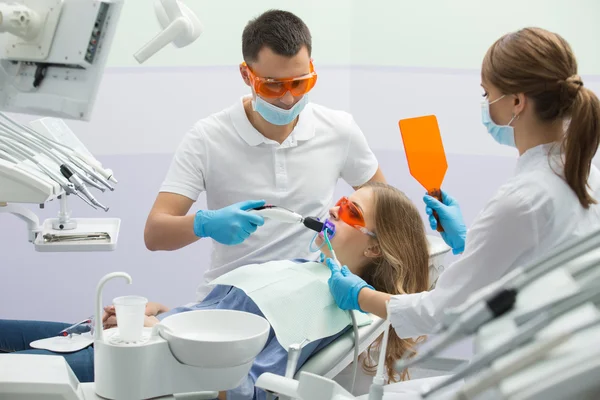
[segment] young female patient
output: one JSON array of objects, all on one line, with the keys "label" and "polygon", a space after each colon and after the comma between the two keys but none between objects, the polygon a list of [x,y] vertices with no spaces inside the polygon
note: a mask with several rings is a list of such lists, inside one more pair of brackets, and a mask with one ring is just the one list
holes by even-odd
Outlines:
[{"label": "young female patient", "polygon": [[[415,293],[428,290],[428,246],[423,223],[416,208],[404,194],[391,186],[384,184],[368,184],[355,192],[348,198],[342,198],[330,211],[330,218],[336,229],[331,244],[341,265],[345,265],[377,290],[392,294]],[[31,341],[52,336],[69,325],[50,322],[0,320],[0,351],[17,351],[26,353],[63,355],[81,382],[93,382],[93,351],[92,346],[74,353],[55,353],[43,350],[33,350],[28,346]],[[231,286],[217,285],[202,302],[192,307],[179,307],[169,311],[165,306],[151,302],[147,304],[145,326],[152,326],[167,316],[176,313],[202,309],[234,309],[264,316],[254,301],[240,289]],[[266,345],[256,359],[247,378],[238,388],[220,394],[219,399],[264,399],[266,394],[261,390],[254,388],[254,382],[264,371],[284,375],[288,352],[279,344],[272,328]],[[406,378],[406,371],[399,375],[394,371],[394,362],[412,347],[414,341],[399,339],[391,328],[389,336],[386,358],[386,370],[391,382]],[[304,346],[297,367],[301,367],[310,356],[328,345],[344,332],[311,342]],[[105,307],[103,319],[105,329],[115,326],[114,306]],[[363,368],[371,374],[377,368],[376,357],[363,357]],[[326,245],[321,250],[327,258],[332,255]],[[380,346],[377,341],[369,349],[369,353]],[[316,238],[317,245],[322,245],[323,238]],[[323,290],[329,292],[325,284]]]}]

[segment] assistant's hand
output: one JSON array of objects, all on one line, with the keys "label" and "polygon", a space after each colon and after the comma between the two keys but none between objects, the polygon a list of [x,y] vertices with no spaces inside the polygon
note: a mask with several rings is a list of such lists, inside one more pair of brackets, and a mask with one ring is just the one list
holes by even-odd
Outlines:
[{"label": "assistant's hand", "polygon": [[333,259],[327,258],[325,261],[331,272],[331,275],[328,281],[329,287],[338,307],[344,310],[357,310],[361,311],[358,301],[358,293],[364,288],[369,288],[374,290],[374,288],[366,283],[363,279],[354,274],[345,266],[340,267]]},{"label": "assistant's hand", "polygon": [[433,230],[437,230],[437,222],[433,214],[433,210],[437,213],[440,223],[445,231],[440,233],[443,239],[453,250],[453,254],[461,254],[464,250],[465,242],[467,230],[458,202],[442,190],[442,203],[430,195],[425,195],[423,199],[426,205],[426,213],[428,213],[430,225]]},{"label": "assistant's hand", "polygon": [[237,203],[218,210],[199,210],[196,214],[194,221],[194,233],[199,237],[209,237],[222,244],[229,245],[234,245],[242,243],[245,240],[260,226],[264,225],[264,219],[262,216],[246,211],[266,204],[264,200],[254,200]]}]

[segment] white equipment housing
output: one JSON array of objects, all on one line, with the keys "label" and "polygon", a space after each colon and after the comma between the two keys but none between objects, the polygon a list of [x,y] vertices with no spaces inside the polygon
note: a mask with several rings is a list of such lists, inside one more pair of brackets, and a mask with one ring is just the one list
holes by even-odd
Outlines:
[{"label": "white equipment housing", "polygon": [[[11,33],[0,35],[0,73],[0,110],[12,112],[34,114],[89,121],[98,89],[112,43],[124,0],[22,0],[16,5],[0,4],[1,19],[0,31]],[[26,28],[34,33],[27,34]]]}]

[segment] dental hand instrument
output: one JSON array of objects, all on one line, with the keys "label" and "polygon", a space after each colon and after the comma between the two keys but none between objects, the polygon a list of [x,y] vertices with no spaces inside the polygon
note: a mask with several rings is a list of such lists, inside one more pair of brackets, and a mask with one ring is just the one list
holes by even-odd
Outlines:
[{"label": "dental hand instrument", "polygon": [[97,201],[93,195],[89,191],[83,182],[78,176],[74,174],[71,168],[68,165],[64,164],[60,166],[60,170],[64,177],[68,179],[72,183],[73,183],[75,187],[78,192],[82,192],[89,200],[93,204],[98,207],[104,209],[102,210],[107,211],[110,209]]},{"label": "dental hand instrument", "polygon": [[[4,151],[8,151],[24,160],[28,160],[34,164],[46,175],[51,179],[56,182],[62,187],[66,194],[75,194],[94,209],[100,204],[96,201],[84,185],[78,180],[78,176],[68,172],[67,175],[57,173],[53,169],[46,165],[42,155],[38,155],[34,153],[20,142],[9,136],[3,135],[0,131],[0,146]],[[77,187],[87,195],[84,197],[70,181],[74,181],[81,184]],[[48,162],[53,163],[50,159]],[[19,161],[12,157],[14,159],[19,163]]]},{"label": "dental hand instrument", "polygon": [[77,332],[73,332],[73,329],[82,325],[86,324],[90,325],[90,329],[91,327],[92,322],[92,318],[90,315],[90,317],[74,324],[62,330],[58,333],[58,336],[68,337],[72,337],[73,333],[77,334]]},{"label": "dental hand instrument", "polygon": [[[19,124],[7,117],[0,114],[0,116],[9,121],[16,127],[10,126],[0,120],[0,135],[14,140],[28,147],[30,147],[47,156],[59,165],[67,162],[71,162],[84,172],[74,171],[77,175],[88,184],[95,187],[99,190],[104,191],[104,187],[99,185],[96,181],[100,182],[106,187],[114,192],[114,187],[92,168],[88,167],[85,162],[80,161],[74,154],[74,150],[60,143],[51,140],[41,135],[30,128]],[[87,177],[89,174],[95,181]]]},{"label": "dental hand instrument", "polygon": [[94,233],[70,234],[44,234],[43,238],[45,242],[52,242],[87,241],[105,240],[110,241],[111,237],[107,232],[96,232]]},{"label": "dental hand instrument", "polygon": [[[4,150],[10,151],[24,160],[27,160],[33,163],[45,174],[60,185],[67,194],[75,194],[96,210],[96,207],[89,198],[82,196],[77,190],[74,184],[69,182],[68,177],[59,174],[52,169],[43,162],[41,156],[37,155],[24,146],[21,142],[15,141],[13,138],[2,135],[0,131],[0,144]],[[69,176],[73,175],[72,180],[77,180],[78,176],[71,173]],[[88,192],[89,196],[93,197],[89,191]],[[93,185],[97,187],[97,183]],[[54,161],[50,160],[51,164]]]}]

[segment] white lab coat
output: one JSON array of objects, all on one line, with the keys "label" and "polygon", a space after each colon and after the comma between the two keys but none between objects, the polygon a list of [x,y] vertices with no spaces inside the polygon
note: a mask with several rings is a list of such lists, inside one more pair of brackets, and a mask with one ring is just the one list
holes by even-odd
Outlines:
[{"label": "white lab coat", "polygon": [[[465,250],[461,258],[449,266],[440,276],[433,291],[414,294],[392,296],[390,303],[390,315],[391,323],[400,338],[414,337],[431,333],[436,324],[440,322],[445,308],[460,305],[474,292],[494,282],[516,267],[525,265],[566,241],[583,237],[600,227],[600,205],[596,204],[586,210],[580,204],[577,197],[564,180],[554,172],[562,173],[558,146],[540,145],[527,151],[518,160],[515,176],[503,185],[480,213],[467,233]],[[588,182],[592,196],[600,202],[600,173],[596,167],[592,166]]]}]

